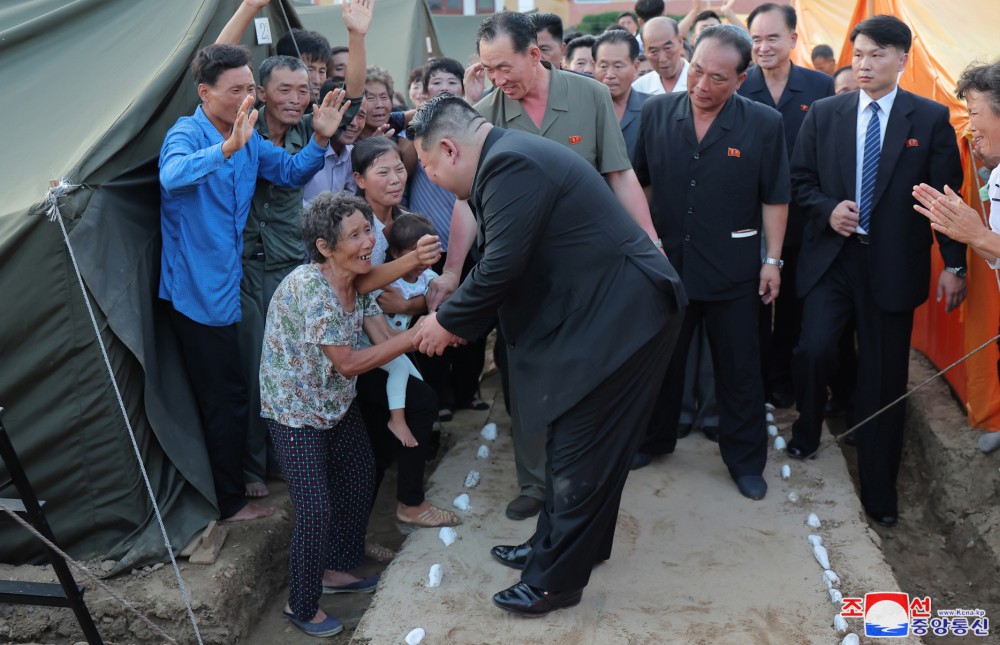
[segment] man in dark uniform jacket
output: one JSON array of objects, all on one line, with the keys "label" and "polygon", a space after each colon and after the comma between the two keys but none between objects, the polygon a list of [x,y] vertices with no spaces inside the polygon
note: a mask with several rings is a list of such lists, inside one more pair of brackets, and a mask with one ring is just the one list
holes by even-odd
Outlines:
[{"label": "man in dark uniform jacket", "polygon": [[[938,188],[961,185],[962,173],[956,139],[947,107],[897,88],[897,78],[907,62],[912,33],[900,19],[880,14],[858,24],[852,32],[854,73],[861,89],[815,102],[803,123],[793,155],[792,178],[796,201],[808,211],[797,282],[798,292],[804,299],[803,324],[793,363],[799,417],[795,423],[787,454],[800,460],[813,453],[819,445],[829,368],[842,331],[852,315],[856,318],[859,353],[858,381],[855,393],[856,417],[862,421],[906,392],[913,311],[929,297],[931,230],[926,218],[914,217],[912,188],[922,182]],[[883,525],[894,525],[899,517],[895,484],[902,452],[904,405],[897,405],[857,430],[857,445],[862,504],[870,516]],[[938,280],[938,298],[947,297],[946,310],[951,311],[965,298],[965,246],[938,234],[940,250],[946,267]]]},{"label": "man in dark uniform jacket", "polygon": [[[742,495],[752,499],[763,499],[767,487],[762,475],[768,453],[756,323],[760,303],[770,304],[777,295],[780,283],[781,249],[790,191],[787,160],[780,113],[735,94],[750,62],[750,43],[744,32],[728,24],[707,28],[699,38],[687,76],[688,92],[653,97],[644,104],[634,168],[651,199],[653,221],[670,261],[679,271],[691,301],[646,438],[639,451],[644,455],[670,453],[675,448],[683,388],[684,366],[692,336],[700,320],[705,322],[713,360],[720,413],[719,442],[721,455]],[[761,261],[761,234],[765,235],[766,259]]]},{"label": "man in dark uniform jacket", "polygon": [[632,458],[648,421],[679,327],[686,296],[676,272],[626,211],[595,169],[567,147],[535,135],[494,127],[462,100],[444,94],[422,105],[411,124],[410,135],[430,179],[469,202],[476,215],[482,257],[452,297],[421,322],[418,340],[421,352],[438,353],[461,339],[476,338],[487,330],[497,314],[507,343],[514,415],[525,428],[547,428],[546,496],[534,536],[523,545],[494,547],[492,554],[502,564],[523,569],[521,582],[493,596],[497,606],[522,615],[538,615],[578,603],[594,564],[610,557],[620,498]]},{"label": "man in dark uniform jacket", "polygon": [[[755,8],[748,17],[747,22],[752,41],[752,53],[757,65],[748,71],[746,80],[739,89],[740,95],[778,110],[782,115],[787,153],[790,158],[801,125],[813,101],[835,95],[833,79],[826,74],[797,66],[789,58],[797,40],[797,17],[793,6],[765,3]],[[782,277],[787,287],[774,304],[772,333],[772,306],[761,307],[761,354],[766,398],[780,407],[790,407],[794,402],[791,377],[791,358],[800,331],[802,302],[793,292],[806,213],[793,200],[790,204],[782,254],[783,262]]]}]

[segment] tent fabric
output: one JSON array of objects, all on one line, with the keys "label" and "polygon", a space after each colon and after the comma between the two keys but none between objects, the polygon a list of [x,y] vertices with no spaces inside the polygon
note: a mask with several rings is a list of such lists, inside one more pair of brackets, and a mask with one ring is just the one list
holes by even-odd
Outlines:
[{"label": "tent fabric", "polygon": [[486,16],[480,15],[461,16],[443,15],[434,15],[433,19],[443,55],[457,60],[467,67],[471,64],[470,57],[476,56],[476,38],[479,27]]},{"label": "tent fabric", "polygon": [[[810,51],[815,44],[841,42],[840,65],[850,65],[852,54],[849,34],[853,26],[870,15],[887,14],[897,16],[910,27],[914,36],[909,61],[900,79],[900,87],[947,105],[958,136],[965,174],[962,196],[974,207],[981,208],[972,155],[964,135],[969,124],[966,105],[955,97],[956,82],[963,69],[972,62],[993,60],[996,54],[996,37],[1000,27],[995,0],[966,0],[959,11],[947,0],[859,0],[853,5],[838,6],[828,0],[796,0],[792,3],[800,13],[811,16],[804,29],[800,28],[797,51]],[[969,251],[968,297],[958,311],[946,314],[942,303],[936,302],[936,276],[932,283],[929,301],[916,311],[912,344],[940,368],[944,368],[996,335],[1000,324],[1000,299],[996,274],[977,255]],[[993,344],[950,371],[945,377],[965,406],[971,426],[1000,431],[1000,385],[997,381],[998,345]],[[943,267],[936,249],[932,256],[932,275],[937,276]],[[809,25],[825,25],[826,32]],[[839,21],[840,31],[834,30]]]},{"label": "tent fabric", "polygon": [[833,47],[835,59],[843,41],[845,25],[849,24],[852,8],[850,3],[839,0],[793,0],[790,4],[795,8],[798,21],[797,27],[798,41],[791,55],[793,62],[798,65],[812,68],[811,51],[816,45],[825,44]]},{"label": "tent fabric", "polygon": [[[441,56],[441,50],[431,15],[424,1],[409,0],[378,0],[375,19],[366,37],[366,48],[369,64],[375,63],[389,70],[395,84],[395,90],[405,96],[407,92],[406,83],[410,71],[424,64],[429,58]],[[298,16],[306,29],[317,31],[326,37],[332,45],[348,45],[348,35],[342,19],[342,7],[338,5],[297,7]]]},{"label": "tent fabric", "polygon": [[[239,4],[239,0],[186,0],[160,4],[127,0],[15,0],[0,7],[0,81],[18,90],[2,94],[0,105],[8,123],[5,138],[8,152],[0,161],[0,191],[6,197],[0,211],[0,295],[6,311],[0,322],[0,404],[6,408],[4,422],[35,489],[47,503],[46,514],[57,538],[73,557],[118,559],[116,571],[167,556],[83,299],[89,297],[174,550],[179,548],[218,514],[208,461],[190,388],[156,294],[159,275],[159,197],[156,159],[165,133],[181,115],[190,114],[199,101],[188,68],[197,49],[213,41]],[[61,201],[61,208],[88,291],[82,295],[58,226],[38,213],[51,179],[64,177],[83,187]],[[38,558],[41,545],[17,527],[0,524],[0,562],[22,562]],[[276,38],[286,31],[277,2],[265,10]],[[257,63],[270,53],[265,46],[250,47]],[[293,10],[286,7],[293,26],[298,26]]]}]

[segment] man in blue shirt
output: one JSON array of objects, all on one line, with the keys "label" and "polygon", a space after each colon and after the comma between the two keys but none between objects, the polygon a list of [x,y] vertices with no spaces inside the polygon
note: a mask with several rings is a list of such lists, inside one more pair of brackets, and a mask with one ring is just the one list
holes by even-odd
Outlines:
[{"label": "man in blue shirt", "polygon": [[244,46],[212,44],[198,52],[191,67],[202,103],[191,117],[182,117],[167,134],[160,155],[162,253],[159,297],[170,303],[169,315],[199,407],[221,517],[232,522],[270,516],[274,509],[245,502],[242,468],[248,409],[245,383],[235,327],[240,318],[240,295],[242,236],[258,176],[282,187],[302,186],[323,165],[323,154],[346,109],[343,91],[331,93],[314,111],[312,140],[295,156],[263,139],[253,128],[259,113],[253,110],[256,84],[249,66],[250,53]]}]

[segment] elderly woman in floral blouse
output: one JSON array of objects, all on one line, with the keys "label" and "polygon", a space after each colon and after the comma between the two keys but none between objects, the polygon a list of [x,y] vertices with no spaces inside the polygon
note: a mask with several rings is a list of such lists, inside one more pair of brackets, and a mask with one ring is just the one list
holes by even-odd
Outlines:
[{"label": "elderly woman in floral blouse", "polygon": [[[262,409],[296,513],[289,558],[289,601],[284,615],[305,633],[326,638],[342,630],[342,623],[319,608],[320,594],[373,591],[379,580],[374,576],[361,579],[348,572],[363,564],[364,540],[374,481],[374,460],[364,423],[356,402],[356,375],[375,368],[413,348],[413,330],[397,334],[391,332],[373,297],[359,292],[355,280],[370,273],[373,242],[371,207],[361,198],[325,192],[313,200],[302,216],[303,235],[314,261],[295,269],[276,289],[267,316],[260,372]],[[431,235],[395,269],[399,272],[434,263],[439,256],[439,246]],[[362,331],[375,343],[370,347],[359,350]]]}]

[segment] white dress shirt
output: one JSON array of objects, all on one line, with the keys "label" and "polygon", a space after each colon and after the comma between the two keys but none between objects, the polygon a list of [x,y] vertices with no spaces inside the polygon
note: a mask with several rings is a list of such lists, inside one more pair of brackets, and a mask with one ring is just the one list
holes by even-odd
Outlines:
[{"label": "white dress shirt", "polygon": [[[993,231],[1000,234],[1000,165],[992,170],[989,180],[988,189],[988,194],[990,202],[990,226]],[[1000,258],[995,262],[990,264],[991,268],[996,269],[1000,269]]]},{"label": "white dress shirt", "polygon": [[[666,94],[659,75],[655,70],[640,77],[632,83],[632,87],[634,90],[651,95]],[[687,81],[686,81],[689,65],[688,61],[681,59],[683,66],[677,77],[676,82],[672,92],[687,92]]]},{"label": "white dress shirt", "polygon": [[[874,102],[878,103],[880,110],[879,114],[880,132],[880,152],[884,141],[887,124],[892,107],[898,91],[898,85],[890,93],[875,101],[864,91],[859,91],[859,101],[857,118],[856,147],[857,152],[856,161],[856,183],[855,200],[860,210],[864,154],[867,130],[872,114],[869,105]],[[866,234],[869,232],[858,226],[855,233]]]}]

